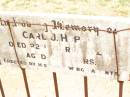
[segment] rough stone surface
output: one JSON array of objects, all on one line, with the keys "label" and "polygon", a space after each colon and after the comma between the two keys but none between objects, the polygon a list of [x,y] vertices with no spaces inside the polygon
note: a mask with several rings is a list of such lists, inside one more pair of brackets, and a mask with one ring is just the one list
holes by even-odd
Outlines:
[{"label": "rough stone surface", "polygon": [[[94,17],[74,15],[56,14],[41,14],[43,15],[35,14],[29,14],[16,13],[12,14],[8,13],[0,14],[0,77],[2,82],[6,97],[26,97],[26,92],[22,72],[20,66],[25,68],[28,81],[29,89],[32,97],[55,97],[55,90],[53,80],[53,76],[52,72],[57,72],[57,78],[59,89],[59,93],[60,97],[84,97],[84,88],[83,75],[88,76],[88,81],[89,97],[94,97],[96,94],[96,97],[118,97],[118,84],[116,80],[117,76],[116,73],[117,71],[114,44],[114,39],[113,34],[116,30],[116,44],[119,69],[119,76],[120,80],[127,80],[130,73],[130,67],[129,65],[130,61],[129,57],[130,49],[130,36],[129,31],[130,19],[126,18],[100,17]],[[128,97],[128,93],[130,93],[129,84],[128,80],[124,83],[124,97]],[[16,53],[14,51],[14,45],[15,45],[19,60],[23,62],[17,63]],[[10,27],[7,23],[7,19],[10,23]],[[13,44],[12,37],[15,41]],[[12,32],[13,37],[10,36]]]}]

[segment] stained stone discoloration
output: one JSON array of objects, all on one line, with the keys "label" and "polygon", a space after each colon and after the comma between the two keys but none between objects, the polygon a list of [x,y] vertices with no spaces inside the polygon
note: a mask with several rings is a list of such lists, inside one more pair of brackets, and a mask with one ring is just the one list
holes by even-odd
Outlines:
[{"label": "stained stone discoloration", "polygon": [[[74,96],[76,97],[83,96],[83,92],[81,89],[83,89],[82,82],[82,75],[86,75],[92,80],[88,82],[93,83],[89,85],[90,92],[94,91],[95,94],[100,92],[96,88],[95,90],[96,81],[100,82],[100,80],[104,84],[110,83],[110,85],[103,86],[104,94],[112,95],[111,93],[109,94],[110,90],[112,90],[110,86],[112,85],[114,84],[115,86],[114,90],[117,89],[117,85],[115,81],[109,80],[118,78],[116,73],[117,69],[115,59],[114,42],[113,37],[113,33],[106,30],[109,28],[119,30],[129,28],[130,20],[123,18],[115,19],[117,18],[106,18],[82,16],[78,16],[64,15],[66,16],[55,15],[53,16],[44,14],[37,16],[17,15],[11,16],[7,14],[5,19],[4,14],[0,14],[1,16],[1,20],[8,20],[12,23],[12,18],[19,22],[26,22],[31,23],[31,26],[29,27],[21,25],[23,23],[18,23],[17,26],[11,26],[12,31],[14,40],[15,40],[15,44],[9,44],[12,41],[9,33],[8,25],[0,25],[0,33],[1,31],[0,38],[0,77],[4,82],[5,87],[4,88],[6,92],[11,90],[11,87],[14,85],[15,86],[11,92],[7,97],[12,97],[13,93],[16,92],[15,97],[20,93],[19,97],[26,97],[25,88],[23,84],[22,74],[18,66],[13,47],[15,45],[17,50],[18,56],[20,60],[22,65],[26,65],[27,77],[28,77],[30,92],[34,97],[37,95],[43,97],[43,96],[50,97],[54,97],[54,88],[52,76],[52,72],[56,72],[60,74],[58,74],[58,78],[59,88],[61,92],[60,96],[66,97],[65,93],[72,95],[74,90],[78,91],[80,88],[80,93],[77,92]],[[117,55],[119,63],[119,74],[122,74],[123,71],[130,73],[129,59],[130,47],[129,45],[130,41],[130,37],[129,30],[125,30],[127,31],[117,32],[116,37],[117,50],[118,54]],[[86,31],[81,30],[77,30],[70,28],[72,30],[68,30],[64,28],[65,24],[73,25],[77,25],[86,27]],[[52,21],[53,20],[57,21],[57,27],[55,30]],[[94,28],[98,26],[99,30],[98,35]],[[68,86],[67,83],[74,88],[67,90]],[[23,90],[21,94],[18,86]],[[108,82],[102,79],[102,78],[107,78]],[[25,31],[27,32],[24,36],[23,33]],[[89,94],[93,96],[93,92]],[[107,91],[106,88],[111,89]],[[60,24],[61,21],[64,24]],[[17,84],[14,84],[16,80]],[[123,80],[128,79],[127,77]],[[99,97],[102,96],[98,94]],[[101,78],[101,79],[101,80],[97,78]],[[98,83],[99,85],[102,83]],[[114,96],[117,97],[117,95]]]},{"label": "stained stone discoloration", "polygon": [[[94,17],[91,18],[82,16],[77,19],[76,18],[72,18],[72,16],[64,17],[60,17],[58,20],[58,17],[54,16],[55,17],[47,16],[44,17],[40,16],[41,17],[33,16],[29,17],[25,16],[16,16],[18,15],[10,16],[6,16],[6,19],[5,17],[1,15],[1,22],[9,20],[11,23],[11,28],[13,33],[13,37],[16,43],[11,45],[16,45],[18,55],[21,60],[26,62],[26,65],[31,68],[33,66],[39,66],[36,64],[43,64],[50,67],[51,65],[54,66],[62,68],[60,69],[68,68],[68,66],[74,66],[80,68],[93,68],[93,67],[100,71],[111,71],[116,72],[115,54],[114,49],[113,36],[112,32],[108,33],[108,29],[114,31],[114,29],[119,30],[128,27],[128,22],[124,23],[123,19],[119,20],[115,19],[115,20],[109,18],[105,20],[105,19],[101,18],[97,19]],[[125,32],[119,32],[116,34],[117,40],[116,38],[118,54],[119,66],[121,66],[121,71],[127,71],[128,55],[125,53],[129,53],[128,46],[128,36],[129,38],[127,31]],[[1,50],[6,50],[1,54],[8,56],[8,50],[4,49],[4,45],[6,45],[7,49],[12,49],[11,53],[12,51],[13,53],[13,48],[12,47],[8,45],[8,41],[4,42],[4,38],[1,37],[2,41],[0,42],[1,46]],[[6,24],[2,24],[1,26],[1,30],[2,32],[6,32],[6,35],[2,33],[2,36],[10,40],[11,41],[10,35],[8,32],[9,30]],[[9,54],[10,57],[14,55],[15,54]],[[122,64],[127,64],[125,65],[122,69]],[[68,25],[69,28],[64,28]],[[85,70],[86,74],[89,71]],[[30,24],[32,26],[26,26]],[[120,34],[120,33],[124,33],[125,34]],[[96,30],[95,28],[99,28]],[[98,33],[97,35],[97,31],[98,29]],[[22,32],[26,31],[26,33]],[[69,56],[69,58],[66,57]],[[83,17],[84,19],[81,18]],[[41,60],[40,58],[41,55]],[[124,56],[126,57],[121,57]],[[61,67],[63,66],[64,68]]]}]

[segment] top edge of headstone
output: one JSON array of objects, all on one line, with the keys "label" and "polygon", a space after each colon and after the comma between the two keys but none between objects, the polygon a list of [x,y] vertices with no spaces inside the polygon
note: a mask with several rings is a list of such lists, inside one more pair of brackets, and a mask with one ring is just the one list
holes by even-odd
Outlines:
[{"label": "top edge of headstone", "polygon": [[5,16],[16,16],[21,17],[21,16],[36,17],[46,17],[50,18],[48,17],[61,18],[66,18],[81,19],[89,19],[98,20],[98,19],[103,20],[107,20],[120,21],[118,20],[122,21],[126,21],[129,22],[130,20],[130,18],[129,17],[115,16],[90,16],[86,15],[72,14],[57,13],[46,13],[32,12],[25,12],[11,11],[0,11],[0,15]]}]

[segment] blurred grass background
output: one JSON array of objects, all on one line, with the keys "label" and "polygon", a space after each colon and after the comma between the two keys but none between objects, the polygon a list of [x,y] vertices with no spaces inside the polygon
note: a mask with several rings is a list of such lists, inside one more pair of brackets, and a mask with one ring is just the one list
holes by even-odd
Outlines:
[{"label": "blurred grass background", "polygon": [[127,17],[130,16],[130,0],[0,0],[0,10],[3,11],[15,11],[37,12],[54,13],[66,13],[75,14],[92,15],[111,16],[123,16]]}]

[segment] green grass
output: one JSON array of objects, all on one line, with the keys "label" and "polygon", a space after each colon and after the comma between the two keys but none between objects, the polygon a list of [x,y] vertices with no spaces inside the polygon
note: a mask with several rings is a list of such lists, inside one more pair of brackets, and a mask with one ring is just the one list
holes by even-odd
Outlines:
[{"label": "green grass", "polygon": [[0,10],[5,11],[24,11],[39,12],[56,13],[67,13],[76,14],[93,15],[99,15],[116,16],[130,16],[130,0],[0,0]]}]

